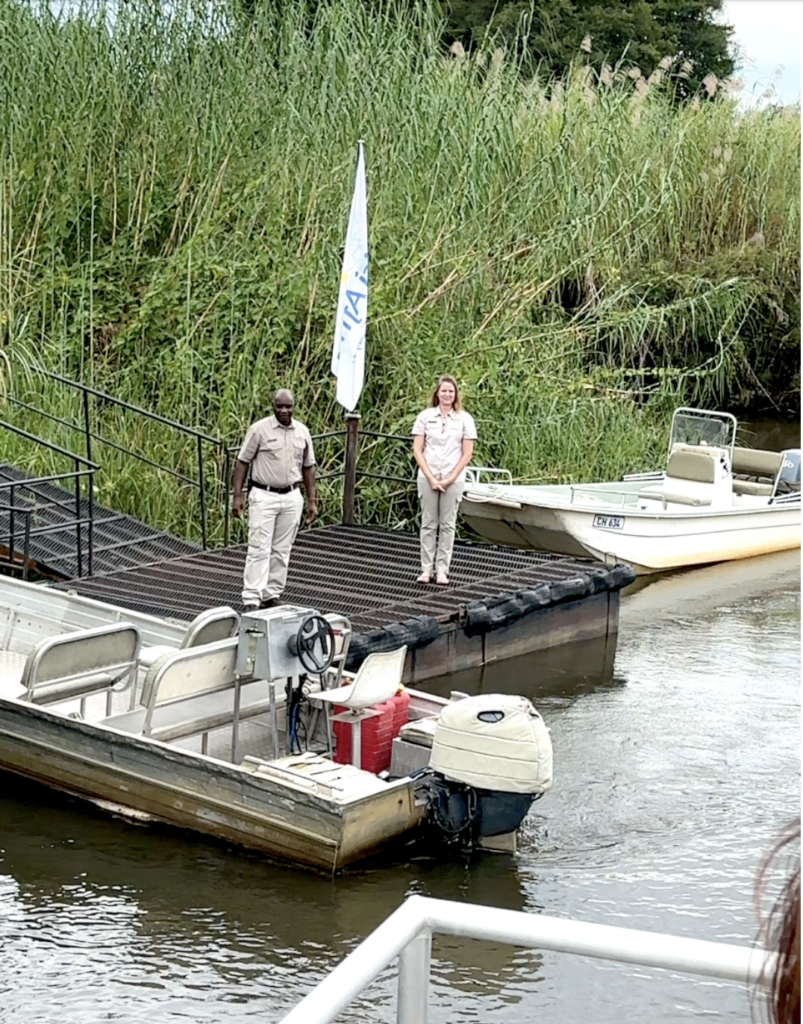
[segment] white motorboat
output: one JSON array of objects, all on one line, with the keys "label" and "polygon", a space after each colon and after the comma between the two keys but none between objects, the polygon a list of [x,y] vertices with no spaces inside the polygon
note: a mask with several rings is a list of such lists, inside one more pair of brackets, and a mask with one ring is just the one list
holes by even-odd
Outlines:
[{"label": "white motorboat", "polygon": [[[501,695],[444,699],[400,687],[406,648],[368,655],[352,679],[344,669],[351,629],[347,618],[290,605],[240,616],[230,608],[209,609],[188,625],[141,614],[42,586],[4,578],[0,588],[0,768],[90,800],[118,814],[188,828],[326,872],[334,872],[429,824],[433,833],[478,845],[512,849],[517,829],[534,800],[552,785],[552,750],[544,721],[526,698]],[[329,705],[344,708],[331,718]]]},{"label": "white motorboat", "polygon": [[468,525],[486,540],[502,544],[626,562],[640,575],[689,566],[716,563],[800,547],[801,509],[801,449],[776,452],[746,448],[736,445],[737,421],[731,414],[680,407],[673,416],[666,470],[626,475],[622,481],[566,485],[515,485],[508,471],[484,467],[470,469],[460,511]]}]

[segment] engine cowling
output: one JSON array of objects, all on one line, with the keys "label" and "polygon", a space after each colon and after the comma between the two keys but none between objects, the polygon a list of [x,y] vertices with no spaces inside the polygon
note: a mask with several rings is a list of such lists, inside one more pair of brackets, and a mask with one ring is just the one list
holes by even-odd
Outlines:
[{"label": "engine cowling", "polygon": [[451,703],[441,711],[435,730],[430,760],[423,783],[429,804],[429,818],[445,838],[471,845],[476,839],[514,832],[520,825],[532,805],[552,784],[552,747],[548,730],[539,713],[527,698],[511,695],[480,695]]},{"label": "engine cowling", "polygon": [[491,791],[540,795],[552,786],[553,758],[550,736],[542,717],[528,699],[514,695],[478,695],[451,703],[441,711],[435,731],[430,761],[430,767],[448,780]]}]

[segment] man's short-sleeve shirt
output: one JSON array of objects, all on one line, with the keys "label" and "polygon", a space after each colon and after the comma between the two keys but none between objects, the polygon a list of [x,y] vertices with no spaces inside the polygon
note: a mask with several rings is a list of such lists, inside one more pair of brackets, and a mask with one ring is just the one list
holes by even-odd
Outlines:
[{"label": "man's short-sleeve shirt", "polygon": [[275,415],[260,419],[248,429],[237,459],[251,465],[251,477],[255,482],[271,487],[285,487],[301,482],[303,468],[315,465],[315,455],[311,436],[305,424],[293,419],[287,428],[281,425]]},{"label": "man's short-sleeve shirt", "polygon": [[439,407],[433,406],[422,411],[416,419],[412,431],[413,436],[424,435],[424,456],[431,471],[439,480],[448,477],[461,460],[463,440],[477,440],[477,432],[473,417],[465,411],[456,412],[452,409],[445,417],[441,413]]}]

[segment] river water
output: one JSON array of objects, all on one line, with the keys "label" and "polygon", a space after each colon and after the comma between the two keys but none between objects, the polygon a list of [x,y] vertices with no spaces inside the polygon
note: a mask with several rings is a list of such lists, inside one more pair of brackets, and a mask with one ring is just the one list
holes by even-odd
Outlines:
[{"label": "river water", "polygon": [[[797,551],[666,577],[623,596],[619,644],[592,643],[489,667],[485,672],[442,681],[441,689],[524,692],[534,699],[550,727],[555,751],[555,785],[528,817],[519,853],[453,861],[404,857],[334,880],[318,878],[186,834],[131,825],[9,776],[0,776],[0,1016],[5,1024],[98,1024],[102,1022],[274,1022],[411,893],[749,945],[755,937],[754,883],[762,855],[800,805],[800,561]],[[692,980],[671,974],[451,938],[434,940],[432,1022],[671,1022],[704,1018],[732,1022],[750,1021],[749,997],[742,986]],[[341,1020],[392,1022],[394,981],[388,970]]]}]

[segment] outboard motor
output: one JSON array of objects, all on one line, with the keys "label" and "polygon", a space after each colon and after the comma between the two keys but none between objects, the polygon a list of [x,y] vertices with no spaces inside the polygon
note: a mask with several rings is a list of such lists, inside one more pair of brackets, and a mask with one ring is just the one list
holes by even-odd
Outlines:
[{"label": "outboard motor", "polygon": [[429,803],[429,818],[445,839],[471,845],[479,839],[514,832],[520,825],[532,805],[552,784],[552,745],[545,722],[528,699],[513,695],[479,695],[450,703],[440,713],[435,731],[429,765],[422,774],[423,792]]},{"label": "outboard motor", "polygon": [[789,449],[782,452],[782,463],[777,482],[777,494],[800,492],[801,486],[801,449]]}]

